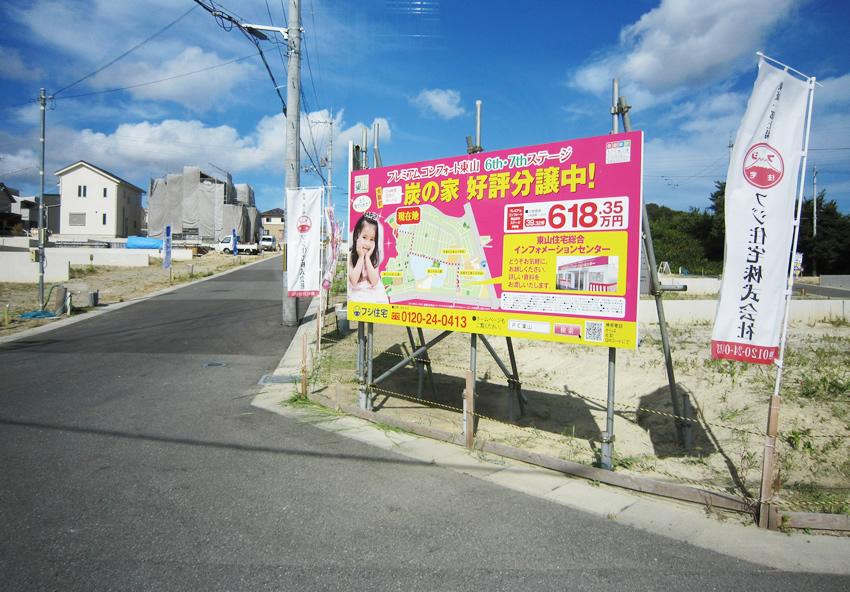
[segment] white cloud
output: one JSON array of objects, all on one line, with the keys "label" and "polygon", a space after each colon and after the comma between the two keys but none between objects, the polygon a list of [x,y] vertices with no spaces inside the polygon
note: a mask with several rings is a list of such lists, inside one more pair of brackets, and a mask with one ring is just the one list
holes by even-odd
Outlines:
[{"label": "white cloud", "polygon": [[39,158],[33,150],[21,148],[13,152],[0,152],[0,181],[11,183],[14,187],[14,181],[19,180],[32,183],[38,183],[38,178]]},{"label": "white cloud", "polygon": [[0,46],[0,78],[22,81],[33,81],[42,78],[44,75],[41,69],[25,63],[17,49]]},{"label": "white cloud", "polygon": [[[47,147],[47,184],[53,183],[52,172],[82,159],[104,168],[145,187],[147,178],[181,170],[184,165],[196,165],[206,169],[211,162],[237,175],[242,174],[283,172],[285,154],[286,120],[283,113],[262,118],[251,132],[244,135],[229,125],[210,126],[201,121],[169,119],[156,123],[146,122],[121,124],[111,132],[105,133],[89,129],[77,130],[60,125],[51,126]],[[343,111],[338,111],[333,119],[335,170],[346,169],[348,141],[360,142],[363,123],[346,124]],[[324,110],[301,116],[302,137],[311,154],[325,157],[330,125],[312,124],[316,150],[308,133],[310,122],[330,121],[330,112]],[[7,145],[0,149],[0,172],[37,165],[36,154],[22,146]],[[392,131],[387,118],[376,118],[368,127],[370,134],[376,121],[380,124],[382,142],[391,141]],[[37,176],[31,171],[17,175],[23,182],[32,183]],[[301,165],[310,165],[302,146]]]},{"label": "white cloud", "polygon": [[819,80],[822,86],[816,87],[814,95],[815,110],[830,108],[850,103],[850,74],[845,74],[841,76]]},{"label": "white cloud", "polygon": [[130,88],[128,92],[137,100],[166,100],[175,102],[195,111],[202,111],[220,104],[224,97],[230,96],[234,88],[243,83],[253,72],[254,68],[245,62],[232,63],[187,76],[183,74],[213,67],[228,61],[214,53],[208,53],[197,47],[192,46],[184,49],[179,53],[159,63],[137,61],[117,64],[92,79],[91,86],[105,90],[121,87],[128,87],[158,80],[163,82]]},{"label": "white cloud", "polygon": [[417,107],[424,114],[431,114],[447,120],[460,116],[465,114],[465,110],[460,104],[461,98],[460,94],[457,90],[449,89],[424,89],[415,97],[410,100],[411,104]]},{"label": "white cloud", "polygon": [[788,15],[792,7],[792,0],[717,0],[711,3],[700,0],[663,0],[660,6],[646,13],[635,23],[622,28],[618,47],[585,65],[572,77],[572,84],[581,89],[596,93],[608,92],[613,77],[621,78],[627,92],[641,103],[656,102],[669,99],[684,87],[698,88],[719,80],[743,65],[754,63],[755,53],[772,27]]}]

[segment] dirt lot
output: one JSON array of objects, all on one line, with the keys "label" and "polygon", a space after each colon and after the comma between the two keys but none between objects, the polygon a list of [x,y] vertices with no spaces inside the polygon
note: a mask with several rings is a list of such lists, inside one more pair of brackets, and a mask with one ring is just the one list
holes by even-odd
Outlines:
[{"label": "dirt lot", "polygon": [[[101,305],[132,300],[173,285],[212,275],[235,266],[257,260],[262,256],[241,255],[236,257],[213,252],[203,255],[194,257],[192,261],[174,262],[171,271],[161,268],[161,261],[155,260],[146,268],[121,268],[115,267],[71,266],[71,280],[60,283],[76,295],[77,303],[82,302],[82,294],[99,290],[99,301]],[[19,318],[20,313],[38,310],[38,286],[34,284],[0,283],[0,336],[7,335],[29,328],[52,322],[52,320],[25,320]],[[49,301],[48,294],[52,284],[45,285],[45,298]],[[5,323],[5,312],[8,304],[9,323]],[[75,306],[74,315],[85,311]]]},{"label": "dirt lot", "polygon": [[[670,326],[677,387],[691,396],[699,421],[693,430],[694,446],[689,454],[676,443],[673,412],[657,324],[641,327],[642,342],[636,350],[618,350],[616,376],[615,469],[737,494],[752,499],[758,495],[768,400],[774,389],[776,368],[710,360],[710,323]],[[791,326],[781,393],[779,465],[781,504],[787,509],[850,514],[850,326],[844,323]],[[481,416],[476,437],[590,465],[598,461],[601,433],[605,428],[608,349],[514,339],[523,392],[528,400],[523,416],[502,372],[480,341],[477,350],[477,411]],[[381,384],[375,404],[378,421],[383,413],[458,434],[462,429],[461,407],[465,373],[469,366],[470,342],[468,334],[453,334],[429,351],[433,379],[424,381],[421,397],[418,392],[418,374],[411,364]],[[356,333],[339,335],[329,314],[315,390],[329,389],[341,382],[347,403],[356,404]],[[398,362],[412,349],[405,329],[375,324],[375,377]],[[509,366],[505,339],[488,338],[499,357]],[[425,330],[426,343],[439,333]]]}]

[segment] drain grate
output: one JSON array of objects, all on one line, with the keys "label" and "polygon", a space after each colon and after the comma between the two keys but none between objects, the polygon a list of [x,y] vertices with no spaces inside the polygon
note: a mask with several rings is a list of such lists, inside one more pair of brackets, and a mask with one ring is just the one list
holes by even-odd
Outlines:
[{"label": "drain grate", "polygon": [[258,382],[259,385],[280,384],[296,383],[301,378],[296,375],[279,375],[267,374],[262,376]]}]

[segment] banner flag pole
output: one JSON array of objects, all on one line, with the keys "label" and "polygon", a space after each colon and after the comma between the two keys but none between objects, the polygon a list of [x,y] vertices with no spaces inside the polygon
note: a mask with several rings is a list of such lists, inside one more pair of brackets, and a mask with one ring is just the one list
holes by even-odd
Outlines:
[{"label": "banner flag pole", "polygon": [[777,370],[774,388],[769,404],[767,430],[764,446],[761,482],[759,500],[759,526],[767,529],[770,525],[770,502],[774,494],[774,476],[776,457],[776,443],[778,432],[778,422],[781,399],[780,392],[790,312],[790,306],[794,280],[793,258],[797,248],[798,242],[810,135],[814,88],[817,83],[816,78],[808,76],[758,52],[761,58],[782,65],[786,73],[790,71],[805,77],[809,86],[803,144],[799,171],[798,190],[794,231],[792,245],[788,258],[788,276],[786,280],[785,305],[782,330],[780,339],[778,357],[775,361]]}]

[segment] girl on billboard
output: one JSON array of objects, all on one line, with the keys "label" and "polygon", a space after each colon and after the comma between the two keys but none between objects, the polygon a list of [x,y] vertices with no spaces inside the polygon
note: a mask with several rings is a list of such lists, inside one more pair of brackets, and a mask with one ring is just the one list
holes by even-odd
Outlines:
[{"label": "girl on billboard", "polygon": [[367,211],[357,222],[354,227],[348,264],[348,299],[355,302],[366,302],[380,304],[389,304],[388,299],[378,272],[380,257],[379,247],[380,243],[380,226],[376,214]]}]

